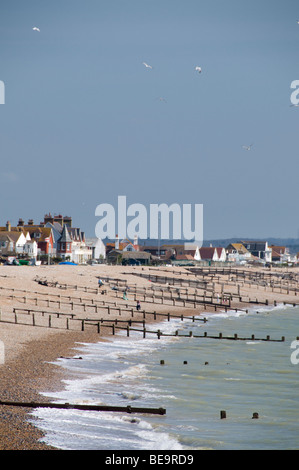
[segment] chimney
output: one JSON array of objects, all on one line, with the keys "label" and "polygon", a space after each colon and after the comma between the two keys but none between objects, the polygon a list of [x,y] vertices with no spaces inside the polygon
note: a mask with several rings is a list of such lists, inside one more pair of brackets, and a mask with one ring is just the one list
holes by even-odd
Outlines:
[{"label": "chimney", "polygon": [[134,239],[134,243],[133,243],[135,246],[138,245],[138,235],[135,234]]},{"label": "chimney", "polygon": [[24,220],[21,218],[19,218],[18,225],[18,227],[23,227],[24,225]]},{"label": "chimney", "polygon": [[28,225],[33,226],[33,219],[29,219],[28,221]]},{"label": "chimney", "polygon": [[6,227],[6,231],[9,231],[10,233],[11,229],[11,223],[8,221],[7,220]]},{"label": "chimney", "polygon": [[117,249],[118,251],[119,247],[119,238],[117,234],[116,236],[115,245],[115,249]]},{"label": "chimney", "polygon": [[60,223],[60,224],[63,228],[64,222],[64,220],[62,215],[60,213],[59,215],[55,215],[54,218],[54,222],[56,222]]},{"label": "chimney", "polygon": [[66,216],[63,219],[63,223],[69,227],[71,228],[72,226],[72,217]]},{"label": "chimney", "polygon": [[47,214],[44,217],[44,225],[49,222],[49,223],[53,224],[54,220],[53,215],[52,217],[51,213]]}]

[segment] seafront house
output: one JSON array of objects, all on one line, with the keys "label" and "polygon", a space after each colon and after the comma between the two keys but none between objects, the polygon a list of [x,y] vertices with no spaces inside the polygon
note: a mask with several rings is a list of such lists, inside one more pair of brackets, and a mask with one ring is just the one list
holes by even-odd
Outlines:
[{"label": "seafront house", "polygon": [[27,240],[23,248],[23,254],[32,259],[32,258],[36,259],[38,254],[38,246],[36,241],[34,240]]},{"label": "seafront house", "polygon": [[[54,251],[58,257],[66,258],[78,264],[84,264],[90,261],[93,257],[93,252],[92,247],[87,244],[85,240],[85,233],[81,231],[81,229],[72,225],[72,216],[53,215],[50,213],[45,215],[43,225],[52,229],[54,240]],[[61,238],[65,226],[66,228],[63,238],[70,238],[70,241],[63,241]],[[69,245],[64,245],[65,242]]]},{"label": "seafront house", "polygon": [[297,257],[294,253],[293,255],[289,252],[289,248],[284,246],[280,246],[272,245],[270,247],[272,250],[272,262],[277,264],[290,263],[296,263],[297,261]]},{"label": "seafront house", "polygon": [[226,248],[226,253],[227,261],[232,262],[238,264],[245,264],[249,261],[251,260],[252,256],[251,254],[245,247],[242,243],[230,243]]},{"label": "seafront house", "polygon": [[0,231],[0,253],[3,255],[15,255],[22,254],[24,250],[24,247],[27,241],[25,236],[23,232],[14,231],[10,230],[6,230]]},{"label": "seafront house", "polygon": [[271,263],[272,261],[272,248],[268,246],[268,242],[266,241],[254,241],[249,240],[245,241],[241,241],[241,242],[248,251],[255,257],[259,260],[266,263]]},{"label": "seafront house", "polygon": [[119,264],[130,265],[147,265],[151,263],[152,257],[150,253],[142,251],[125,251],[113,249],[107,253],[107,262],[110,264],[116,264],[121,265]]},{"label": "seafront house", "polygon": [[60,256],[63,260],[67,260],[72,261],[72,240],[69,234],[68,229],[66,225],[64,225],[62,231],[61,235],[57,242],[57,249],[56,253],[59,258]]},{"label": "seafront house", "polygon": [[133,241],[132,241],[127,238],[120,240],[118,235],[116,235],[115,242],[108,242],[106,245],[106,251],[107,255],[110,251],[114,250],[118,250],[122,252],[130,251],[133,252],[140,251],[140,248],[138,242],[138,238],[139,237],[135,236]]},{"label": "seafront house", "polygon": [[227,261],[226,260],[226,252],[224,247],[216,247],[218,257],[218,261],[223,262]]},{"label": "seafront house", "polygon": [[92,260],[104,260],[106,257],[106,247],[102,240],[99,238],[86,238],[85,241],[86,245],[92,252]]},{"label": "seafront house", "polygon": [[206,261],[219,261],[218,253],[216,247],[202,247],[199,249],[200,253],[201,260]]}]

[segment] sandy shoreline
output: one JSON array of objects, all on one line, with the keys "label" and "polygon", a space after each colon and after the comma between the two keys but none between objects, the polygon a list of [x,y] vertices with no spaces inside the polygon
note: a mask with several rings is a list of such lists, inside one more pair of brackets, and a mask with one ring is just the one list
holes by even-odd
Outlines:
[{"label": "sandy shoreline", "polygon": [[[119,266],[42,266],[38,267],[0,266],[0,305],[1,309],[0,338],[5,348],[5,363],[0,365],[0,401],[47,401],[40,393],[52,390],[60,390],[62,386],[63,370],[52,363],[61,356],[68,357],[76,355],[76,343],[85,343],[105,340],[105,335],[111,337],[111,328],[104,328],[101,324],[101,335],[93,324],[81,331],[81,323],[77,322],[73,328],[68,330],[64,327],[67,315],[70,311],[79,319],[94,318],[117,318],[116,314],[108,314],[107,310],[101,309],[97,312],[88,311],[87,305],[96,300],[112,305],[123,306],[126,302],[134,311],[134,319],[142,318],[142,313],[136,313],[134,295],[128,290],[129,301],[125,301],[105,282],[106,294],[87,292],[97,288],[97,277],[107,276],[125,280],[131,285],[135,285],[139,288],[149,288],[153,284],[147,279],[134,275],[147,273],[163,275],[176,279],[197,279],[183,268],[134,268]],[[28,411],[24,408],[2,406],[0,408],[0,450],[48,450],[55,449],[42,442],[43,434],[28,417]],[[229,276],[224,275],[208,280],[216,293],[229,292],[236,294],[231,303],[231,308],[249,308],[251,304],[239,303],[237,294],[256,298],[260,301],[268,300],[270,306],[277,302],[298,303],[296,291],[279,290],[277,285],[273,293],[273,285],[245,284],[238,280],[234,282]],[[154,303],[143,302],[141,297],[142,308],[149,312],[172,312],[182,315],[199,315],[203,309],[194,308],[189,305],[185,307],[159,303],[158,299]],[[18,311],[18,324],[14,323],[15,315],[14,308],[31,308],[36,311],[35,326],[31,324],[30,316]],[[72,286],[79,286],[80,290],[72,287],[63,290],[56,287],[48,287],[37,282],[38,278]],[[121,319],[131,319],[130,310],[122,312]],[[54,319],[54,311],[65,314],[64,318]],[[48,322],[49,313],[52,317],[51,329]],[[188,287],[190,295],[194,294],[194,288]],[[45,310],[45,315],[39,314],[37,310]],[[147,323],[154,321],[152,317],[146,319]],[[59,296],[62,305],[56,303]],[[69,302],[74,302],[71,311]],[[46,303],[46,299],[51,299],[52,303]],[[181,287],[182,292],[187,288]],[[27,321],[26,325],[19,324]]]}]

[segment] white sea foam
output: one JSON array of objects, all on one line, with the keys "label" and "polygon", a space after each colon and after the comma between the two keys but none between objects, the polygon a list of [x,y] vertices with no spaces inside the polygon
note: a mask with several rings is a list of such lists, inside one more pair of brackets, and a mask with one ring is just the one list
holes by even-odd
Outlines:
[{"label": "white sea foam", "polygon": [[[111,404],[125,406],[164,406],[168,409],[165,416],[145,416],[89,411],[37,409],[33,414],[39,418],[38,425],[46,432],[46,442],[63,449],[140,449],[171,450],[207,448],[227,448],[247,445],[253,448],[261,442],[278,448],[284,445],[281,441],[281,425],[293,447],[298,446],[298,414],[296,406],[296,369],[289,362],[289,349],[284,356],[286,344],[280,343],[260,342],[256,340],[240,341],[219,341],[172,337],[165,337],[159,340],[155,334],[148,333],[144,340],[141,332],[130,331],[130,338],[123,330],[110,340],[96,344],[80,344],[74,353],[81,356],[82,360],[59,360],[58,364],[78,374],[77,378],[65,381],[65,390],[51,396],[58,402],[97,404]],[[174,319],[149,324],[149,330],[172,334],[177,330],[185,332],[194,329],[194,334],[202,327],[215,331],[220,325],[222,333],[230,335],[233,326],[240,335],[249,338],[254,332],[256,339],[274,331],[279,336],[288,334],[283,329],[288,327],[292,335],[297,323],[296,309],[283,305],[259,307],[255,305],[247,312],[231,310],[227,312],[205,313],[208,321],[205,325],[198,321]],[[253,428],[251,418],[246,425],[244,418],[251,416],[253,407],[271,417],[275,408],[276,421],[268,420],[265,428],[261,419],[258,428]],[[215,411],[226,405],[230,416],[242,416],[240,421],[226,421],[227,433],[223,434],[223,427],[215,417]],[[277,400],[286,394],[292,398],[287,402],[292,408],[286,417],[277,405]],[[278,371],[284,371],[290,366],[287,391]],[[271,426],[271,439],[263,440],[267,427]],[[165,367],[159,365],[161,351],[165,360]],[[182,358],[188,360],[188,374],[182,363]],[[288,319],[291,314],[292,323],[281,322],[281,318]],[[204,366],[205,360],[209,360],[209,367]],[[242,441],[241,435],[246,436],[246,441]],[[242,329],[242,334],[237,328],[239,324]],[[282,409],[285,402],[280,399]]]}]

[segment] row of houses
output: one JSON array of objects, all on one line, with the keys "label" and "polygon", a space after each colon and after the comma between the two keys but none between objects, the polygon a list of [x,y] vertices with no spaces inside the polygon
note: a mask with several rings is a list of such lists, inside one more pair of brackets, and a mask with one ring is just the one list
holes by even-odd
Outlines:
[{"label": "row of houses", "polygon": [[44,256],[51,258],[55,257],[70,261],[79,264],[86,263],[95,258],[105,257],[105,247],[103,243],[100,239],[86,239],[85,234],[81,229],[72,226],[72,218],[67,216],[63,217],[62,215],[52,216],[50,212],[44,216],[44,220],[38,224],[34,224],[33,219],[29,219],[27,224],[24,223],[23,219],[19,219],[18,224],[14,226],[8,221],[5,226],[0,227],[0,256],[4,259],[10,257],[26,257],[35,260],[39,257]]},{"label": "row of houses", "polygon": [[71,261],[77,264],[83,264],[98,260],[106,259],[109,264],[135,264],[168,263],[174,265],[184,265],[200,263],[218,263],[227,262],[235,264],[260,263],[297,263],[297,256],[291,255],[287,247],[270,245],[265,241],[240,240],[236,243],[232,243],[225,247],[195,247],[191,249],[185,249],[184,244],[166,244],[149,246],[139,244],[137,235],[133,240],[126,239],[120,240],[117,235],[115,241],[104,244],[102,240],[97,238],[86,238],[85,233],[79,228],[73,226],[72,218],[68,216],[56,215],[52,216],[50,212],[44,216],[44,220],[38,224],[34,224],[33,219],[29,219],[26,225],[21,218],[16,226],[12,226],[10,222],[0,228],[0,257],[25,257],[35,260],[41,256]]},{"label": "row of houses", "polygon": [[113,263],[121,262],[136,264],[148,264],[154,261],[167,262],[173,265],[180,264],[208,263],[217,262],[227,262],[235,264],[260,263],[262,264],[279,263],[297,263],[297,255],[291,255],[288,248],[283,246],[279,246],[269,245],[267,241],[261,241],[243,240],[237,243],[232,243],[225,247],[194,247],[194,249],[185,249],[185,245],[173,244],[168,244],[149,246],[139,246],[137,236],[132,242],[129,239],[119,240],[117,236],[115,242],[106,243],[106,251],[107,261]]}]

